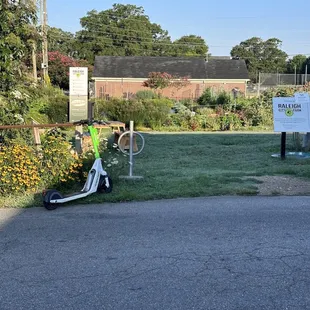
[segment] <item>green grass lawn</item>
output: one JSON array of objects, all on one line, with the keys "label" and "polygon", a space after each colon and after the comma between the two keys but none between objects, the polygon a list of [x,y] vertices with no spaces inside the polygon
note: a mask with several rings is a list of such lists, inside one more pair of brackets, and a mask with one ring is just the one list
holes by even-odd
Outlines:
[{"label": "green grass lawn", "polygon": [[[310,178],[310,159],[296,159],[288,158],[284,161],[278,158],[271,158],[272,154],[280,152],[280,134],[252,133],[248,134],[242,133],[235,134],[227,133],[145,133],[145,149],[141,154],[135,157],[134,174],[144,176],[143,180],[137,181],[119,179],[117,174],[128,175],[128,164],[124,165],[123,170],[112,173],[114,188],[111,194],[94,194],[85,199],[75,201],[74,203],[96,203],[169,198],[220,195],[257,195],[257,179],[242,177],[249,176],[274,175],[291,175]],[[42,204],[39,195],[34,199],[30,199],[28,205]],[[288,134],[288,150],[292,150],[291,143],[293,138]]]},{"label": "green grass lawn", "polygon": [[[189,133],[159,134],[149,133],[144,135],[146,144],[143,153],[135,157],[134,174],[144,176],[143,181],[121,180],[114,176],[114,189],[112,193],[105,195],[92,195],[83,202],[93,202],[141,200],[182,197],[207,196],[212,195],[257,195],[257,181],[251,178],[243,179],[244,176],[279,175],[288,174],[303,177],[310,177],[310,160],[304,159],[293,159],[289,158],[283,161],[278,158],[271,158],[272,154],[280,152],[280,134],[269,134]],[[128,165],[122,173],[128,175]],[[288,135],[288,145],[292,136]],[[292,150],[289,144],[288,148]]]}]

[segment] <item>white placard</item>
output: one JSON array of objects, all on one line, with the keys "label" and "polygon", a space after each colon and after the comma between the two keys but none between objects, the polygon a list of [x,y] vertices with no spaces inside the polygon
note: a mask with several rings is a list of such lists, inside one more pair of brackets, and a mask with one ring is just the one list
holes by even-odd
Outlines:
[{"label": "white placard", "polygon": [[88,68],[86,67],[70,67],[70,76],[69,91],[71,96],[87,96],[88,94]]},{"label": "white placard", "polygon": [[303,93],[296,93],[294,97],[277,97],[273,98],[274,132],[310,132],[310,122],[309,107],[310,103],[309,94],[308,96]]}]

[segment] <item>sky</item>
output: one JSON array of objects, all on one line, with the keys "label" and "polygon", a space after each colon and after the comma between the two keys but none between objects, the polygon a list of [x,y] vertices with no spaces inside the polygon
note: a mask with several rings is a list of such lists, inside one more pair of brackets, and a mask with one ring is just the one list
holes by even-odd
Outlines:
[{"label": "sky", "polygon": [[86,16],[87,12],[93,10],[102,11],[112,8],[113,3],[132,4],[143,7],[151,22],[160,24],[163,30],[167,30],[173,41],[184,35],[192,34],[201,36],[206,42],[209,47],[209,52],[215,56],[228,56],[233,46],[252,37],[259,37],[264,40],[275,37],[282,41],[282,49],[289,55],[303,54],[310,56],[310,25],[309,18],[310,0],[297,0],[293,1],[283,0],[262,0],[258,1],[238,0],[194,0],[190,1],[178,0],[116,0],[112,1],[106,0],[47,0],[48,22],[50,26],[56,27],[73,33],[81,29],[80,18]]}]

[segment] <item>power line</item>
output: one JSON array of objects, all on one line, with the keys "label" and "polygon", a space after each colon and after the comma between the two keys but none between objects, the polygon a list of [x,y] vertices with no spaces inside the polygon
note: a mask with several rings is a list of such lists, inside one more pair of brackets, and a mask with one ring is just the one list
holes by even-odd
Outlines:
[{"label": "power line", "polygon": [[[117,44],[123,44],[127,42],[135,44],[146,44],[146,45],[150,44],[159,46],[163,45],[164,46],[169,46],[173,47],[178,46],[183,46],[188,47],[195,46],[193,47],[200,46],[206,46],[201,44],[181,43],[177,43],[171,42],[167,43],[163,42],[158,42],[151,40],[147,41],[139,40],[141,41],[125,39],[117,38],[100,38],[96,35],[90,34],[86,34],[88,35],[84,35],[85,38],[98,40],[99,39],[104,42],[106,47],[107,46],[117,47]],[[235,46],[212,45],[208,45],[208,47],[227,47],[232,49]],[[53,35],[49,34],[48,37],[56,40],[60,38],[56,35]],[[300,55],[300,53],[298,54],[291,54],[287,55],[288,57]],[[257,59],[257,57],[246,57],[246,59]],[[92,31],[94,32],[103,34],[106,32],[96,31]],[[305,45],[310,45],[310,43],[305,43],[302,45],[307,46]],[[309,55],[309,53],[304,53],[301,55]],[[270,46],[274,47],[274,44],[270,44]],[[139,49],[135,49],[138,50],[145,50],[141,48]],[[77,37],[76,37],[72,39],[77,39]],[[268,44],[264,46],[269,46]],[[302,43],[298,44],[301,45]]]},{"label": "power line", "polygon": [[[209,47],[214,47],[216,48],[221,47],[225,47],[232,48],[235,46],[225,45],[211,45],[200,43],[175,43],[176,39],[175,41],[170,43],[160,42],[156,42],[158,44],[168,45],[173,44],[174,46],[178,45],[183,46],[197,46],[197,47],[206,45]],[[106,32],[107,28],[105,31],[101,30],[91,30],[91,33],[96,33],[104,35],[112,35],[114,34],[110,32]],[[75,38],[79,37],[78,36],[78,35],[82,35],[81,33],[89,31],[90,33],[90,30],[88,30],[82,29],[75,34]],[[120,30],[124,30],[125,29],[119,27],[107,26],[108,29],[112,28]],[[145,41],[138,39],[141,41],[135,41],[138,43],[148,43],[153,42],[155,41]],[[128,38],[136,38],[135,36],[127,34],[122,35]],[[310,45],[310,43],[305,43],[297,42],[294,44],[297,44],[307,46],[305,45]],[[145,32],[133,30],[128,30],[131,32],[141,33],[145,34]],[[126,39],[121,39],[123,40],[130,41],[134,43],[135,42],[134,40]],[[265,46],[269,46],[274,47],[274,44],[265,44]],[[90,34],[87,34],[87,37],[92,38],[93,38]],[[150,39],[146,37],[141,37],[141,39],[148,39],[146,40]],[[241,41],[240,43],[235,45],[236,46],[240,45]],[[167,37],[168,40],[171,37]],[[98,39],[98,37],[94,37],[95,38]]]},{"label": "power line", "polygon": [[[150,53],[162,52],[159,50],[157,50],[152,47],[157,47],[153,45],[148,49],[140,47],[135,47],[134,50],[137,51],[149,53]],[[105,43],[104,48],[107,47],[113,47],[117,49],[119,47],[120,47],[119,45],[110,43]],[[287,57],[291,57],[299,55],[310,56],[310,51],[309,53],[297,54],[291,54],[287,55]],[[259,58],[255,57],[243,57],[245,58],[240,57],[240,60],[256,60]],[[128,46],[124,46],[124,48],[128,48]],[[120,44],[124,42],[118,42]],[[93,37],[94,39],[98,37]],[[191,56],[183,55],[189,57]],[[212,60],[212,55],[210,57]],[[117,56],[119,55],[115,55],[113,56]],[[172,42],[171,45],[173,45]],[[166,52],[169,53],[169,51]],[[179,55],[182,56],[182,54]],[[151,41],[150,43],[152,43]],[[119,56],[121,56],[120,54]],[[203,57],[202,55],[201,57]]]},{"label": "power line", "polygon": [[[116,38],[109,38],[105,37],[98,38],[98,36],[94,36],[90,34],[86,34],[88,35],[81,35],[85,37],[86,39],[89,38],[99,40],[109,40],[111,39],[114,43],[115,41],[122,42],[126,42],[144,44],[154,44],[172,46],[178,46],[197,47],[203,47],[207,46],[208,48],[208,45],[204,44],[181,43],[175,43],[173,42],[167,43],[159,41],[153,41],[155,40],[150,38],[150,40],[148,41],[139,40],[135,40]],[[52,38],[53,36],[52,34],[52,37],[49,33],[48,37]],[[224,47],[222,46],[211,46],[214,47]],[[78,37],[75,37],[75,39],[78,39]],[[55,35],[54,38],[57,38]],[[109,34],[111,33],[106,33]]]},{"label": "power line", "polygon": [[[135,44],[150,44],[168,46],[174,47],[178,46],[191,47],[195,47],[206,46],[204,45],[200,44],[182,43],[176,43],[172,42],[170,43],[151,41],[135,40],[116,38],[103,38],[105,37],[98,38],[98,36],[90,34],[88,34],[83,36],[87,39],[92,39],[105,42],[105,44],[109,44],[111,41],[117,44],[118,43],[122,43],[127,42]],[[231,46],[225,45],[227,46],[221,45],[207,45],[207,47],[211,48],[218,47],[226,47],[231,49],[236,46]],[[306,43],[302,44],[300,42],[299,46],[303,45],[306,46],[310,45],[310,43]],[[269,46],[273,47],[276,46],[272,44],[268,45],[268,44],[264,46]],[[292,55],[287,55],[290,56],[295,56],[300,54],[294,54]],[[56,35],[53,39],[57,39]],[[49,35],[49,37],[54,37],[50,35]],[[78,37],[75,38],[78,39]],[[308,54],[303,54],[306,55]]]}]

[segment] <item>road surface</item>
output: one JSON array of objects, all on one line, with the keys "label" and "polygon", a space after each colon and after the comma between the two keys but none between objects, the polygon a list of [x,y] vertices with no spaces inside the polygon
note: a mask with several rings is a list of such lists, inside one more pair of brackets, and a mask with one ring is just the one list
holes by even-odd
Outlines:
[{"label": "road surface", "polygon": [[144,202],[61,207],[54,211],[48,211],[43,208],[35,208],[23,210],[0,210],[0,310],[37,309],[85,309],[89,310],[106,309],[116,310],[143,309],[248,309],[310,309],[310,197],[210,197],[206,198],[164,200]]}]

